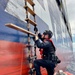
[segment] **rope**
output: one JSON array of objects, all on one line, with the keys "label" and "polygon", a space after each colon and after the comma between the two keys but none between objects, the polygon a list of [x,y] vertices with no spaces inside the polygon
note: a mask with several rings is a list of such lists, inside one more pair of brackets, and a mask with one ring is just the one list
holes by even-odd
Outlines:
[{"label": "rope", "polygon": [[[35,56],[31,57],[31,52],[30,39],[30,35],[28,33],[28,58],[27,58],[29,62],[30,72],[29,70],[29,75],[34,75],[33,70],[34,72],[33,63],[34,59],[38,58],[36,56],[36,44],[34,42],[34,55]],[[30,31],[30,25],[28,19],[27,22],[27,30]],[[36,34],[38,30],[36,26],[34,26],[34,28],[35,34]],[[28,18],[28,8],[26,8],[26,18]],[[35,15],[33,15],[34,19],[35,24],[36,22]],[[25,0],[25,4],[27,7],[27,0]],[[34,5],[32,5],[33,10],[34,12]]]}]

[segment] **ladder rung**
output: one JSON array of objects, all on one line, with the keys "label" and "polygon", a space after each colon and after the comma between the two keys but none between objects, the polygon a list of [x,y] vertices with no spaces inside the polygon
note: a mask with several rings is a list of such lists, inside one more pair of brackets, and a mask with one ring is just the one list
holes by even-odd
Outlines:
[{"label": "ladder rung", "polygon": [[36,16],[35,12],[26,5],[25,7],[24,5],[25,10],[27,7],[28,12],[34,16],[35,14]]},{"label": "ladder rung", "polygon": [[37,58],[37,56],[32,56],[34,57],[29,57],[32,59]]},{"label": "ladder rung", "polygon": [[24,19],[27,21],[29,21],[29,23],[35,26],[37,25],[35,22],[28,18]]},{"label": "ladder rung", "polygon": [[34,36],[35,36],[35,34],[22,28],[11,23],[6,23],[8,24],[4,24],[9,27],[20,31],[31,35]]},{"label": "ladder rung", "polygon": [[29,4],[33,6],[34,5],[35,5],[33,1],[31,0],[26,0]]}]

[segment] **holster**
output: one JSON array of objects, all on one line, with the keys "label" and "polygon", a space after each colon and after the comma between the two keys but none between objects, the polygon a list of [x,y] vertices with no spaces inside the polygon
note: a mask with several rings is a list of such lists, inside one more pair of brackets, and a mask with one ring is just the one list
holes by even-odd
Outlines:
[{"label": "holster", "polygon": [[43,54],[43,59],[48,60],[56,64],[60,63],[62,61],[53,53],[49,53],[48,56],[44,55]]}]

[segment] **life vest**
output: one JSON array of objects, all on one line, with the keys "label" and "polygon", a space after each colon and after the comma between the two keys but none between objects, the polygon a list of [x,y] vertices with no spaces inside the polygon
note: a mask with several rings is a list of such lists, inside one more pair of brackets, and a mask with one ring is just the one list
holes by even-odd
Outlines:
[{"label": "life vest", "polygon": [[[43,58],[43,49],[40,48],[39,50],[40,52],[41,58]],[[52,40],[51,39],[47,39],[47,41],[51,42],[53,47],[54,47],[54,51],[55,49],[55,47]]]},{"label": "life vest", "polygon": [[54,49],[56,52],[56,49],[52,40],[50,39],[46,39],[50,42],[51,42]]},{"label": "life vest", "polygon": [[[51,56],[47,56],[49,57],[47,58],[53,62],[56,62],[54,63],[58,64],[62,61],[58,58],[58,55],[57,57],[55,53],[56,49],[51,39],[48,39],[46,40],[51,42],[54,49],[54,53],[48,54]],[[41,57],[41,58],[45,58],[43,56],[43,49],[39,49]]]}]

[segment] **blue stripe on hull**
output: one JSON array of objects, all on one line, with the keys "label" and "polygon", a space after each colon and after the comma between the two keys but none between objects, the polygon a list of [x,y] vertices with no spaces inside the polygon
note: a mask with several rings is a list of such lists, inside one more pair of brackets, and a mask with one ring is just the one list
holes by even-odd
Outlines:
[{"label": "blue stripe on hull", "polygon": [[[16,25],[21,27],[27,29],[26,25],[28,25],[26,23],[15,17],[11,15],[4,11],[9,0],[4,0],[6,1],[0,0],[0,6],[1,4],[0,9],[0,40],[5,40],[9,41],[18,42],[26,43],[27,41],[27,34],[25,34],[16,30],[9,28],[4,25],[7,23],[11,23],[16,24]],[[38,16],[36,17],[37,21],[38,27],[41,33],[42,32],[45,30],[42,28],[42,24],[44,28],[45,27],[47,30],[48,28],[48,27]],[[32,25],[30,31],[34,32],[34,28]],[[40,24],[41,24],[41,25],[40,26]],[[42,30],[41,31],[41,29],[42,29]]]}]

